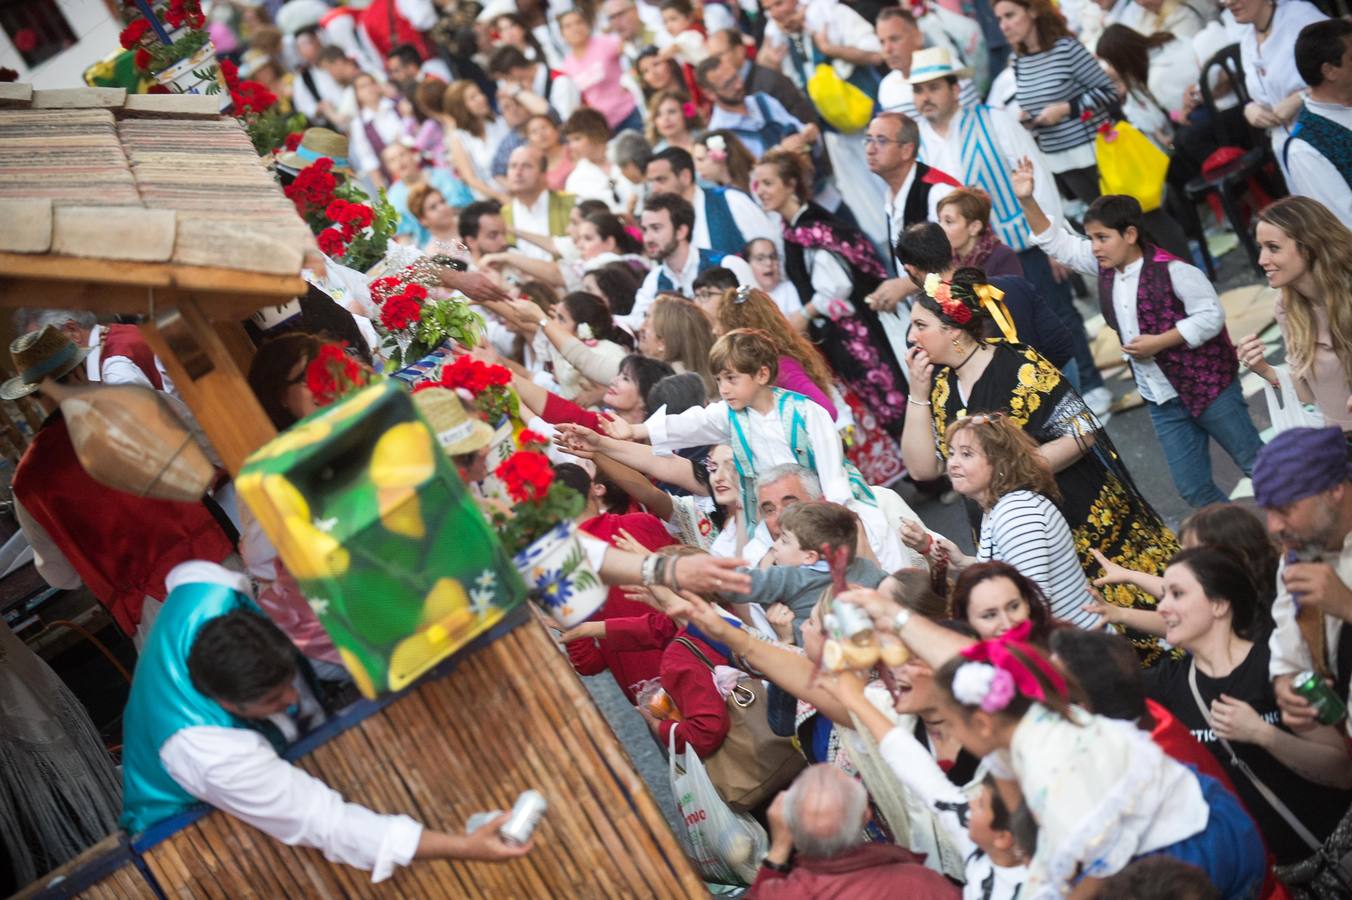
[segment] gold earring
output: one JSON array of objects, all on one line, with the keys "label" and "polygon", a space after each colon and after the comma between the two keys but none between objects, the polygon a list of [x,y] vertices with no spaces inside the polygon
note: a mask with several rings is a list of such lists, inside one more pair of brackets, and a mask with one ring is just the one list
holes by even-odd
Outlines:
[{"label": "gold earring", "polygon": [[962,348],[960,341],[955,337],[951,342],[952,346],[955,351],[960,351]]}]

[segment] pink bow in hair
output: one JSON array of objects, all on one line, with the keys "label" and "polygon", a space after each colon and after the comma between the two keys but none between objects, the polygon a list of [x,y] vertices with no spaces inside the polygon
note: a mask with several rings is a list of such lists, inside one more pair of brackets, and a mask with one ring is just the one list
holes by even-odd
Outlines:
[{"label": "pink bow in hair", "polygon": [[1051,684],[1056,693],[1062,696],[1066,694],[1066,682],[1060,673],[1027,644],[1016,640],[997,639],[979,642],[962,650],[960,655],[969,660],[989,663],[998,669],[1008,673],[1013,679],[1018,692],[1029,699],[1045,702],[1047,698],[1042,683],[1024,661],[1011,652],[1010,648],[1017,648],[1027,659]]}]

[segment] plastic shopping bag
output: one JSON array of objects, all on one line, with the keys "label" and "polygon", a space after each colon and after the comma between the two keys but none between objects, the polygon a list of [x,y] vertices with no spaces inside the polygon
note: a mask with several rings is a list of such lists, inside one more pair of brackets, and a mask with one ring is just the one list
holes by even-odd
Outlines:
[{"label": "plastic shopping bag", "polygon": [[1134,197],[1140,202],[1143,212],[1151,212],[1161,206],[1169,162],[1169,157],[1136,128],[1126,121],[1119,121],[1114,124],[1102,127],[1094,140],[1102,194],[1121,194]]},{"label": "plastic shopping bag", "polygon": [[818,112],[827,123],[843,134],[855,133],[865,128],[873,117],[874,101],[868,94],[841,77],[830,64],[820,63],[808,81],[807,92]]},{"label": "plastic shopping bag", "polygon": [[1315,406],[1303,404],[1299,398],[1290,375],[1285,366],[1273,366],[1280,385],[1276,387],[1264,382],[1264,390],[1274,434],[1293,428],[1306,427],[1321,428],[1326,424],[1322,414]]},{"label": "plastic shopping bag", "polygon": [[678,774],[674,727],[669,736],[669,771],[670,783],[685,830],[687,853],[704,880],[728,885],[749,885],[755,878],[760,859],[768,852],[768,837],[764,829],[750,815],[734,813],[721,798],[709,778],[695,750],[687,743],[681,772]]}]

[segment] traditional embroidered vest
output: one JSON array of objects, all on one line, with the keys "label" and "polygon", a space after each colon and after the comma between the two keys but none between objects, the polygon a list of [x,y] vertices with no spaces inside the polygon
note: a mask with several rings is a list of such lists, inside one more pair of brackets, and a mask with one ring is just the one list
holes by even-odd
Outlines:
[{"label": "traditional embroidered vest", "polygon": [[906,228],[929,219],[929,194],[935,184],[944,184],[960,188],[960,183],[948,174],[917,161],[915,177],[903,205],[903,224]]},{"label": "traditional embroidered vest", "polygon": [[13,479],[13,495],[56,544],[82,580],[127,635],[135,634],[145,596],[162,599],[166,593],[165,576],[177,564],[197,558],[219,563],[234,551],[231,542],[203,503],[184,503],[143,498],[104,486],[89,476],[76,457],[64,419],[58,410],[41,427],[19,463]]},{"label": "traditional embroidered vest", "polygon": [[[179,586],[166,601],[139,656],[124,717],[124,752],[123,759],[124,809],[118,824],[134,835],[199,803],[166,772],[159,756],[161,748],[177,732],[192,727],[250,728],[252,724],[235,716],[194,688],[186,664],[192,646],[202,627],[211,620],[241,608],[262,614],[248,597],[221,584],[197,583]],[[276,729],[259,729],[280,753],[284,746]]]},{"label": "traditional embroidered vest", "polygon": [[979,185],[990,197],[992,205],[991,223],[1000,241],[1019,253],[1031,247],[1031,229],[1014,192],[1004,159],[996,142],[989,107],[979,104],[962,109],[957,127],[964,184]]},{"label": "traditional embroidered vest", "polygon": [[416,48],[421,59],[427,60],[431,54],[430,48],[421,31],[417,30],[397,11],[397,0],[373,0],[361,15],[361,22],[368,36],[382,58],[388,55],[393,47],[405,43],[410,44]]},{"label": "traditional embroidered vest", "polygon": [[[549,191],[548,195],[547,208],[547,219],[550,237],[560,237],[566,235],[571,212],[575,205],[576,199],[573,194]],[[514,208],[518,200],[501,207],[501,216],[509,231],[513,228]]]},{"label": "traditional embroidered vest", "polygon": [[163,390],[164,386],[153,352],[140,333],[136,325],[105,325],[101,343],[100,365],[112,358],[121,357],[129,359],[140,369],[156,390]]},{"label": "traditional embroidered vest", "polygon": [[[726,195],[727,188],[717,187],[704,189],[704,212],[710,243],[710,250],[717,254],[716,262],[726,255],[739,253],[745,245],[746,241],[735,220]],[[702,267],[704,262],[704,251],[700,250]]]},{"label": "traditional embroidered vest", "polygon": [[[776,410],[791,451],[800,466],[816,471],[815,453],[806,428],[806,404],[813,402],[801,394],[774,387]],[[744,510],[748,521],[748,528],[752,528],[760,521],[755,490],[756,472],[754,452],[746,435],[746,423],[750,414],[745,410],[735,411],[729,406],[728,411],[732,445]],[[844,459],[845,470],[850,482],[853,498],[876,506],[874,495],[859,471],[848,459]]]},{"label": "traditional embroidered vest", "polygon": [[[1185,345],[1172,347],[1157,354],[1154,359],[1191,415],[1197,417],[1234,379],[1238,370],[1237,354],[1224,326],[1219,334],[1194,349]],[[1137,316],[1141,334],[1164,334],[1187,315],[1183,303],[1174,293],[1168,270],[1169,263],[1178,259],[1162,249],[1156,249],[1153,255],[1145,258],[1140,275],[1137,299]],[[1099,279],[1100,309],[1106,321],[1116,331],[1118,327],[1112,296],[1116,271],[1110,267],[1101,268]]]},{"label": "traditional embroidered vest", "polygon": [[1352,190],[1352,131],[1331,119],[1312,112],[1303,106],[1289,137],[1283,149],[1284,163],[1288,160],[1291,144],[1296,140],[1303,140],[1335,166],[1342,175],[1348,188]]},{"label": "traditional embroidered vest", "polygon": [[731,128],[725,129],[737,135],[750,147],[761,146],[762,152],[776,146],[789,135],[797,133],[797,129],[788,123],[776,120],[771,117],[769,105],[764,94],[754,93],[746,97],[747,102],[755,105],[763,124],[760,128]]}]

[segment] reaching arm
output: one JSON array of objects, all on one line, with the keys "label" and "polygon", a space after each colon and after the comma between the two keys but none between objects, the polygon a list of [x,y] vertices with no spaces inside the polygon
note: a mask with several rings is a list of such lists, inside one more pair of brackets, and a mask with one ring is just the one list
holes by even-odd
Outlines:
[{"label": "reaching arm", "polygon": [[533,258],[513,249],[497,253],[485,255],[479,262],[482,267],[499,269],[504,266],[509,266],[518,270],[532,278],[560,288],[565,285],[565,280],[561,271],[556,263]]},{"label": "reaching arm", "polygon": [[1285,766],[1305,778],[1319,784],[1343,790],[1352,787],[1352,764],[1345,739],[1332,727],[1320,726],[1299,736],[1290,733],[1263,719],[1247,702],[1223,695],[1211,705],[1211,723],[1217,734],[1229,740],[1252,743],[1263,748]]},{"label": "reaching arm", "polygon": [[593,458],[597,468],[611,478],[634,500],[641,504],[650,512],[664,521],[670,520],[674,511],[674,507],[671,496],[655,486],[644,475],[632,468],[604,454],[599,454]]},{"label": "reaching arm", "polygon": [[934,367],[924,350],[916,345],[907,351],[906,360],[909,370],[910,392],[907,401],[901,447],[904,462],[912,477],[921,480],[935,479],[943,474],[943,463],[936,450],[936,437],[931,399],[931,383]]}]

